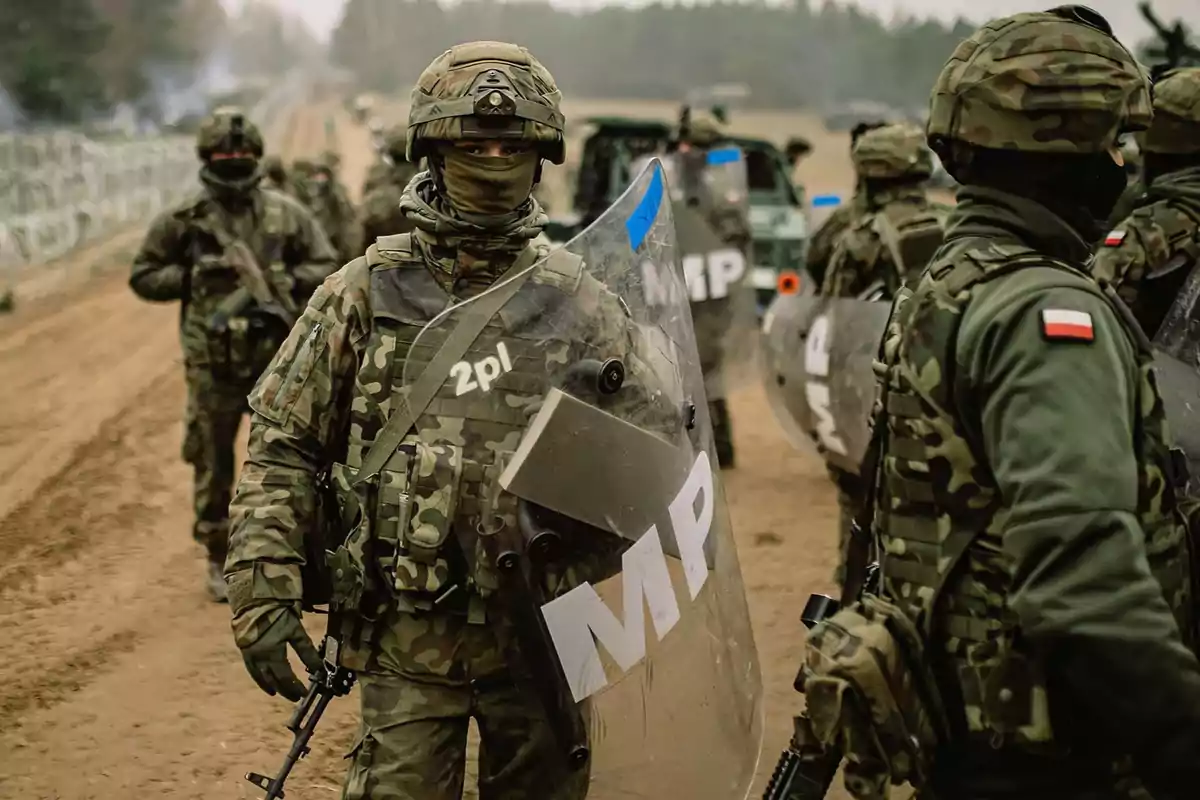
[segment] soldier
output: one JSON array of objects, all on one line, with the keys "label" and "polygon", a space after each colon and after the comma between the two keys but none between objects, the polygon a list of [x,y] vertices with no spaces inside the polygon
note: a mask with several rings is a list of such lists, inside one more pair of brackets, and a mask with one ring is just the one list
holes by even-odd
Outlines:
[{"label": "soldier", "polygon": [[913,125],[902,123],[882,127],[864,133],[854,145],[852,155],[867,212],[850,224],[838,241],[826,272],[820,294],[830,297],[856,297],[875,287],[881,289],[885,298],[892,299],[902,284],[914,281],[941,243],[944,217],[948,209],[931,201],[926,195],[925,184],[933,170],[932,153],[927,149],[922,131]]},{"label": "soldier", "polygon": [[[263,143],[260,132],[238,109],[226,107],[215,112],[200,129],[197,146],[204,189],[195,197],[155,219],[133,264],[130,285],[140,297],[154,302],[181,302],[180,332],[188,390],[183,458],[194,467],[194,536],[208,551],[208,588],[216,600],[224,600],[225,588],[222,573],[229,533],[228,510],[234,474],[234,445],[249,390],[285,337],[291,321],[281,322],[268,314],[268,306],[298,307],[335,267],[333,250],[312,215],[291,197],[261,188]],[[264,285],[270,297],[261,297]]]},{"label": "soldier", "polygon": [[360,238],[364,247],[374,243],[378,237],[408,232],[414,229],[409,217],[400,211],[400,202],[409,183],[418,171],[415,165],[407,160],[407,130],[401,126],[395,126],[388,134],[381,160],[371,171],[366,181],[360,212]]},{"label": "soldier", "polygon": [[[1200,667],[1187,642],[1193,639],[1191,561],[1184,523],[1178,512],[1166,426],[1146,338],[1123,315],[1114,294],[1087,274],[1092,243],[1126,184],[1117,137],[1148,126],[1151,116],[1150,87],[1139,65],[1100,15],[1079,5],[993,20],[956,48],[932,91],[929,144],[962,187],[947,222],[946,242],[913,290],[900,290],[881,348],[881,393],[875,423],[880,440],[873,526],[881,554],[879,594],[923,630],[927,672],[914,665],[902,702],[920,704],[940,722],[937,737],[905,740],[896,758],[922,772],[931,795],[956,798],[1120,798],[1133,790],[1117,788],[1130,767],[1155,797],[1193,797],[1200,780]],[[847,783],[857,797],[884,797],[890,777],[857,720],[839,719],[848,709],[839,697],[809,691],[807,709],[817,731],[840,726],[852,740]],[[847,599],[862,585],[868,544],[856,538],[848,571]],[[839,633],[818,627],[808,644],[812,653],[835,654]]]},{"label": "soldier", "polygon": [[329,165],[322,160],[300,159],[293,166],[293,180],[297,190],[297,196],[315,215],[341,259],[346,262],[361,250],[355,210],[344,188],[337,182]]},{"label": "soldier", "polygon": [[[249,400],[255,412],[247,460],[234,501],[235,530],[226,569],[235,637],[251,674],[263,690],[295,700],[303,690],[287,662],[290,645],[313,670],[320,661],[300,622],[300,604],[313,585],[301,576],[317,525],[318,476],[329,470],[349,523],[323,549],[331,552],[339,664],[359,674],[363,720],[343,794],[346,800],[402,798],[448,800],[462,796],[469,717],[478,720],[480,735],[480,797],[580,798],[587,794],[588,769],[569,769],[555,746],[561,731],[530,693],[555,689],[548,680],[525,680],[533,659],[489,548],[525,523],[496,482],[533,413],[538,413],[548,377],[588,353],[615,355],[630,367],[616,400],[635,422],[651,412],[685,430],[684,407],[652,387],[627,305],[586,269],[583,258],[560,250],[532,271],[525,268],[552,250],[538,237],[546,219],[531,195],[545,160],[561,165],[565,155],[559,93],[549,72],[523,48],[494,41],[459,45],[435,59],[420,77],[409,109],[408,158],[426,158],[430,168],[408,185],[401,204],[416,230],[380,239],[323,285]],[[614,552],[570,538],[547,589],[557,597],[580,581],[603,579]],[[442,355],[468,320],[439,328],[448,301],[474,298],[454,308],[469,316],[524,278],[530,291],[493,318],[488,310],[479,345]],[[607,488],[598,460],[623,448],[586,447],[587,430],[571,426],[564,435],[580,438],[577,461],[596,478],[584,497]],[[419,400],[426,370],[446,379],[431,397]],[[743,676],[746,666],[723,666],[721,671]],[[521,449],[524,464],[540,451]]]},{"label": "soldier", "polygon": [[[932,156],[919,129],[905,122],[862,131],[853,147],[852,156],[860,187],[854,204],[865,208],[865,214],[849,223],[835,247],[826,272],[820,295],[832,298],[856,298],[875,289],[882,299],[892,299],[903,284],[914,281],[941,243],[946,209],[929,201],[924,187],[933,170]],[[839,556],[834,579],[840,587],[845,577],[844,558],[854,517],[861,505],[863,484],[860,476],[830,463],[827,468],[839,494]]]},{"label": "soldier", "polygon": [[1154,336],[1186,280],[1200,260],[1200,68],[1184,68],[1168,74],[1154,88],[1154,119],[1142,142],[1148,189],[1131,216],[1105,236],[1092,270],[1098,279],[1112,283],[1148,335]]},{"label": "soldier", "polygon": [[[815,232],[810,237],[806,257],[806,268],[816,285],[823,284],[828,263],[841,236],[854,220],[867,212],[866,198],[860,189],[860,183],[856,175],[856,187],[850,201],[837,207]],[[855,143],[862,134],[877,127],[881,127],[882,123],[862,122],[854,127],[850,135],[852,153]]]},{"label": "soldier", "polygon": [[264,157],[262,164],[263,181],[264,187],[287,193],[292,193],[284,163],[280,156],[272,154]]},{"label": "soldier", "polygon": [[[692,314],[704,370],[718,461],[723,468],[735,467],[735,453],[731,420],[726,397],[726,372],[735,358],[730,352],[731,338],[743,333],[736,328],[752,325],[749,305],[741,310],[737,290],[743,284],[751,237],[748,209],[748,196],[742,161],[740,185],[731,188],[737,196],[729,200],[723,191],[713,191],[704,179],[707,153],[728,140],[727,128],[710,112],[685,109],[674,144],[679,186],[683,199],[680,215],[700,214],[700,226],[686,225],[681,236],[684,256],[701,256],[708,259],[718,250],[736,257],[736,263],[729,263],[731,282],[719,292],[709,271],[712,262],[705,264],[706,269],[689,275],[689,281],[699,280],[707,284],[699,294],[693,290]],[[744,311],[745,319],[738,319],[738,310]]]}]

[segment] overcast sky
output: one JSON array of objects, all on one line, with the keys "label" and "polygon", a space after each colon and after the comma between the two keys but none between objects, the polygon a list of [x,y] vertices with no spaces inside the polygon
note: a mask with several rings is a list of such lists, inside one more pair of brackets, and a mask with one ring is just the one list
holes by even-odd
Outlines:
[{"label": "overcast sky", "polygon": [[[978,21],[993,17],[1028,10],[1041,9],[1057,4],[1058,0],[949,0],[857,0],[858,5],[875,11],[888,18],[898,12],[906,12],[920,16],[932,16],[948,20],[960,15]],[[268,0],[301,17],[323,40],[327,38],[340,17],[343,0]],[[1131,43],[1148,32],[1136,9],[1136,0],[1087,0],[1086,4],[1107,16],[1119,35]],[[1182,17],[1195,28],[1200,28],[1200,0],[1154,0],[1154,6],[1165,20]],[[551,0],[557,6],[587,9],[610,2],[624,2],[628,4],[642,4],[646,0]],[[245,0],[221,0],[228,7],[235,10]]]}]

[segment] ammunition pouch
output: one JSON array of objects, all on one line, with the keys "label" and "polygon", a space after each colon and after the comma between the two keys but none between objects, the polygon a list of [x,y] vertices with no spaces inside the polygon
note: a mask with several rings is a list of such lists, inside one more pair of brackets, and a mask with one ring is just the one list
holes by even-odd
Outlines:
[{"label": "ammunition pouch", "polygon": [[905,613],[882,598],[865,594],[862,600],[818,623],[808,637],[804,667],[799,678],[813,732],[823,748],[846,754],[847,786],[854,782],[865,789],[862,797],[887,797],[888,785],[909,784],[919,789],[930,780],[933,759],[940,745],[950,739],[950,728],[942,699],[926,656],[922,634]]},{"label": "ammunition pouch", "polygon": [[219,379],[234,381],[255,381],[264,372],[290,332],[291,325],[284,315],[257,306],[244,294],[244,301],[236,291],[215,310],[208,320],[207,357],[212,373]]}]

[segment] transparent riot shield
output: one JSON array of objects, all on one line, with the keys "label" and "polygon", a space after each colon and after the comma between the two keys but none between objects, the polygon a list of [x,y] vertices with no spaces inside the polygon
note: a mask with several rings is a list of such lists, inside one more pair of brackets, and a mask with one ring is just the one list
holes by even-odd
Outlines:
[{"label": "transparent riot shield", "polygon": [[[434,538],[446,524],[486,600],[489,623],[510,632],[507,654],[522,703],[544,724],[550,745],[540,762],[548,782],[587,777],[587,798],[746,798],[761,745],[761,683],[745,596],[710,427],[704,384],[661,164],[653,160],[609,210],[587,230],[528,270],[438,315],[416,336],[403,372],[408,398],[419,404],[432,376],[436,389],[412,440],[411,523],[401,529]],[[464,355],[448,368],[427,374],[439,351],[476,330]]]},{"label": "transparent riot shield", "polygon": [[1193,268],[1175,302],[1169,310],[1153,340],[1156,376],[1174,443],[1184,454],[1190,479],[1186,491],[1192,496],[1200,495],[1200,318],[1200,270]]},{"label": "transparent riot shield", "polygon": [[857,474],[869,439],[869,419],[877,388],[872,366],[891,306],[885,302],[798,295],[779,295],[768,308],[763,320],[760,364],[765,387],[772,410],[791,443],[800,449],[817,449],[826,461],[844,470]]},{"label": "transparent riot shield", "polygon": [[747,171],[744,153],[737,147],[724,147],[712,150],[670,154],[663,162],[670,194],[680,256],[688,292],[708,399],[724,398],[731,385],[752,378],[753,357],[757,341],[757,315],[750,266],[751,233]]}]

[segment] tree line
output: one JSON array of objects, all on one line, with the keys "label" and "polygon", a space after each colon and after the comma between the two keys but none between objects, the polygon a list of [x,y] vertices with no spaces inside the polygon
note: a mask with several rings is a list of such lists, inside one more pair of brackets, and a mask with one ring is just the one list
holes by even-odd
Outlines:
[{"label": "tree line", "polygon": [[429,61],[453,44],[474,39],[508,40],[527,46],[548,66],[564,91],[578,96],[681,99],[688,91],[717,83],[744,82],[753,89],[752,103],[764,106],[821,106],[849,100],[872,100],[907,109],[925,106],[933,80],[951,51],[975,26],[962,22],[951,25],[905,17],[889,24],[853,6],[828,2],[816,9],[804,0],[782,4],[750,0],[725,0],[687,5],[665,2],[639,7],[608,5],[583,13],[557,9],[545,2],[506,2],[471,0],[442,5],[435,0],[349,0],[332,40],[332,58],[355,73],[365,89],[406,94]]},{"label": "tree line", "polygon": [[9,104],[8,112],[30,124],[68,124],[102,117],[121,107],[131,107],[138,117],[158,122],[179,110],[181,102],[200,97],[209,88],[224,82],[227,88],[243,76],[281,73],[318,47],[307,29],[281,15],[274,5],[263,0],[249,0],[238,16],[229,16],[219,0],[1,0],[0,5],[0,105]]}]

